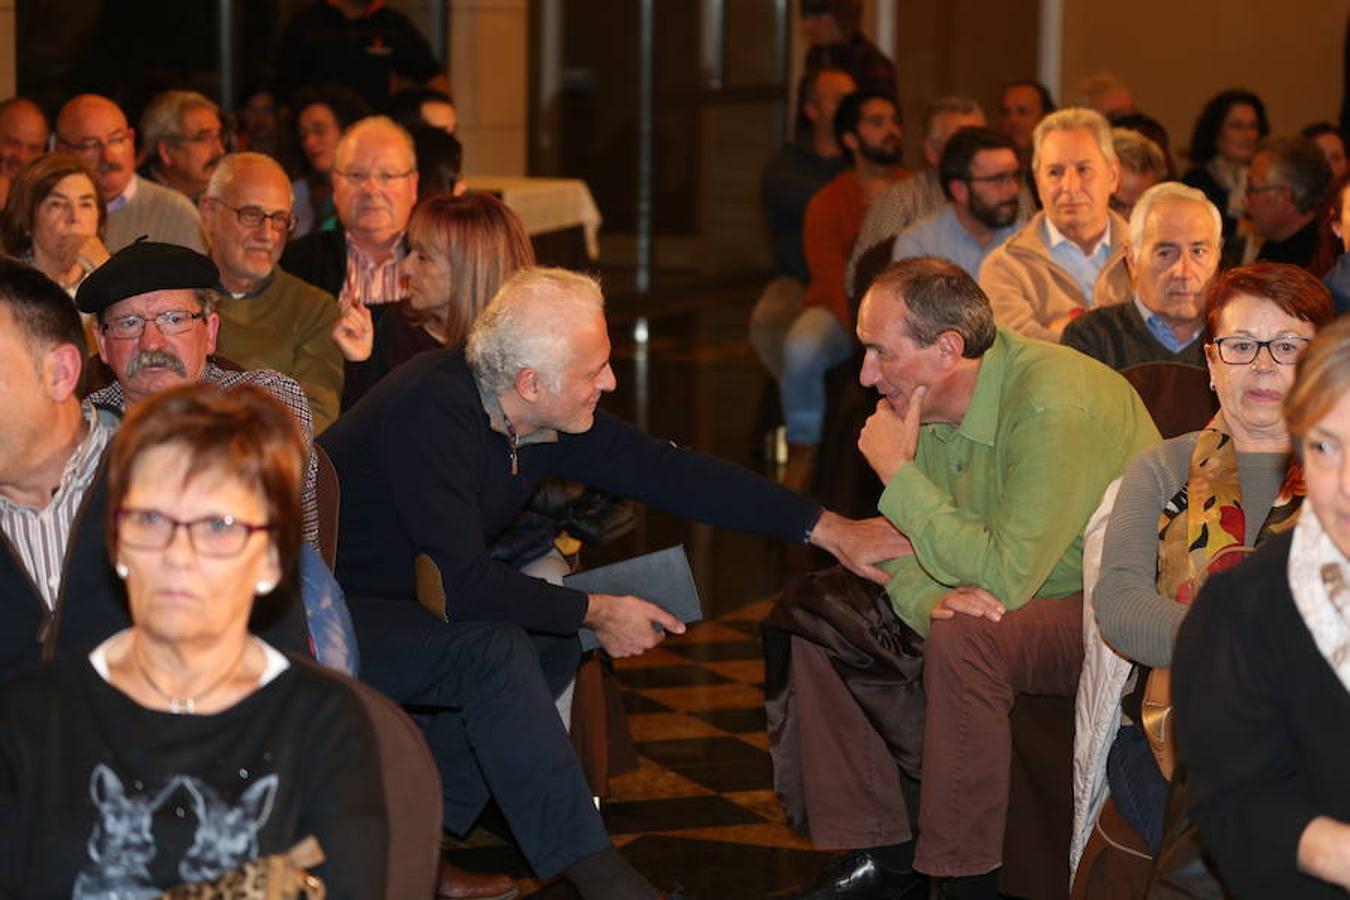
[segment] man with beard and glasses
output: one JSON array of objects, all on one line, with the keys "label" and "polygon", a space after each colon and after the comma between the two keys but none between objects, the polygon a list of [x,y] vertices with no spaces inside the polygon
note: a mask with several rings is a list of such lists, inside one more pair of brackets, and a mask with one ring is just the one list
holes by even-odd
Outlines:
[{"label": "man with beard and glasses", "polygon": [[939,211],[910,226],[897,237],[892,254],[894,260],[920,256],[943,257],[954,262],[974,278],[978,277],[979,267],[988,254],[1018,228],[1022,177],[1013,140],[987,127],[969,127],[960,130],[948,140],[938,164],[942,190],[949,202]]},{"label": "man with beard and glasses", "polygon": [[1033,132],[1033,170],[1043,210],[988,256],[980,268],[979,284],[992,303],[997,324],[1027,336],[1057,342],[1066,325],[1090,308],[1126,301],[1130,294],[1109,276],[1124,271],[1113,264],[1124,251],[1128,228],[1124,219],[1110,210],[1109,202],[1121,179],[1109,124],[1098,112],[1083,107],[1057,111],[1041,120]]},{"label": "man with beard and glasses", "polygon": [[1222,222],[1218,209],[1199,190],[1174,182],[1165,182],[1145,190],[1133,208],[1129,222],[1129,244],[1124,258],[1133,288],[1133,302],[1120,303],[1087,312],[1065,327],[1061,342],[1117,370],[1147,362],[1173,362],[1205,367],[1203,332],[1205,323],[1203,293],[1219,266]]},{"label": "man with beard and glasses", "polygon": [[783,481],[793,490],[804,490],[809,484],[821,435],[825,406],[824,374],[829,368],[847,359],[853,348],[853,313],[844,285],[848,260],[869,205],[887,186],[911,174],[899,164],[903,131],[898,106],[890,96],[880,91],[857,91],[841,100],[833,121],[838,140],[852,165],[821,188],[806,207],[803,230],[803,247],[810,278],[800,312],[787,332],[782,353],[783,365],[779,386],[790,454]]},{"label": "man with beard and glasses", "polygon": [[106,97],[85,93],[69,100],[58,113],[56,133],[58,148],[75,154],[93,171],[107,206],[107,222],[104,241],[109,253],[116,253],[144,235],[153,241],[175,244],[200,252],[205,250],[200,219],[194,206],[184,195],[135,174],[135,131],[120,108]]},{"label": "man with beard and glasses", "polygon": [[149,158],[144,173],[160,184],[178,191],[194,201],[204,192],[211,174],[225,153],[222,122],[218,105],[196,91],[172,90],[161,93],[153,98],[141,116],[141,139]]}]

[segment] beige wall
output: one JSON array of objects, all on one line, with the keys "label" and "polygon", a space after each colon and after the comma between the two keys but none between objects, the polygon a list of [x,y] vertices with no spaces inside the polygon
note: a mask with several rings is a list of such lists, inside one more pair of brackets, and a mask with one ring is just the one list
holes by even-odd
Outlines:
[{"label": "beige wall", "polygon": [[459,118],[458,137],[464,145],[465,174],[525,175],[527,154],[529,51],[529,10],[526,0],[457,0],[450,9],[450,78]]},{"label": "beige wall", "polygon": [[1098,0],[1063,0],[1062,98],[1072,103],[1074,87],[1084,76],[1105,70],[1116,74],[1130,86],[1141,109],[1163,122],[1178,153],[1188,145],[1195,117],[1206,99],[1227,87],[1244,86],[1264,99],[1274,133],[1290,133],[1319,118],[1334,121],[1340,113],[1343,45],[1348,5],[1344,0],[1230,0],[1222,4],[1178,2],[1174,0],[1132,0],[1127,4],[1102,3]]}]

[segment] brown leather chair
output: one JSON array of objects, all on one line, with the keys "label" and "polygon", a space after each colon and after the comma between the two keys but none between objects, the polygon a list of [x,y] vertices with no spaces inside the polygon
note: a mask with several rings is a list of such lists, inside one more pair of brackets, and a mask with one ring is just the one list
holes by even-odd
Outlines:
[{"label": "brown leather chair", "polygon": [[340,676],[352,687],[363,703],[376,733],[381,761],[381,773],[389,825],[385,900],[428,900],[434,896],[442,844],[443,799],[438,769],[420,730],[396,703],[366,684]]},{"label": "brown leather chair", "polygon": [[1147,362],[1128,367],[1120,371],[1142,398],[1163,438],[1169,438],[1203,428],[1218,410],[1217,396],[1209,387],[1209,374],[1206,368],[1173,362]]},{"label": "brown leather chair", "polygon": [[320,554],[330,571],[334,572],[338,540],[338,529],[340,506],[340,487],[337,471],[330,457],[318,443],[313,443],[313,450],[317,463],[316,491],[318,508],[319,549]]}]

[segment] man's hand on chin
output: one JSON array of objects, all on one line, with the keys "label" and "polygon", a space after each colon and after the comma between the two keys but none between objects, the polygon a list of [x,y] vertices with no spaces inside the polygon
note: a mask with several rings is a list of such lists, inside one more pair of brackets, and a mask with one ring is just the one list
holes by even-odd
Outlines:
[{"label": "man's hand on chin", "polygon": [[[589,594],[588,607],[583,624],[592,628],[604,649],[614,658],[637,656],[660,643],[667,632],[680,634],[685,632],[685,624],[659,606],[631,595]],[[659,631],[654,625],[662,626]]]},{"label": "man's hand on chin", "polygon": [[931,610],[930,618],[935,621],[955,618],[956,614],[985,618],[994,622],[1000,622],[1006,609],[998,599],[985,589],[972,585],[962,585],[945,594]]},{"label": "man's hand on chin", "polygon": [[827,510],[823,513],[807,539],[810,543],[829,552],[848,570],[873,582],[884,585],[889,579],[887,573],[876,567],[875,563],[913,554],[913,549],[908,539],[885,518],[878,517],[862,520],[851,520]]},{"label": "man's hand on chin", "polygon": [[896,412],[886,397],[878,401],[875,411],[867,420],[859,436],[858,447],[884,485],[889,484],[890,480],[901,467],[913,461],[916,451],[927,388],[919,385],[909,396],[903,415]]}]

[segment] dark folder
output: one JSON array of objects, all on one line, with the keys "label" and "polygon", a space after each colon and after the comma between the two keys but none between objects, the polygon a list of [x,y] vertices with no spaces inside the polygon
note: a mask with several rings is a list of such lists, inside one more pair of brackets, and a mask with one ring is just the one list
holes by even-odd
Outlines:
[{"label": "dark folder", "polygon": [[[567,576],[562,580],[565,586],[589,593],[636,596],[658,605],[685,623],[700,621],[703,617],[700,601],[687,556],[682,545],[669,548],[593,569],[584,570]],[[600,644],[593,631],[584,627],[578,632],[583,651],[599,648]]]}]

